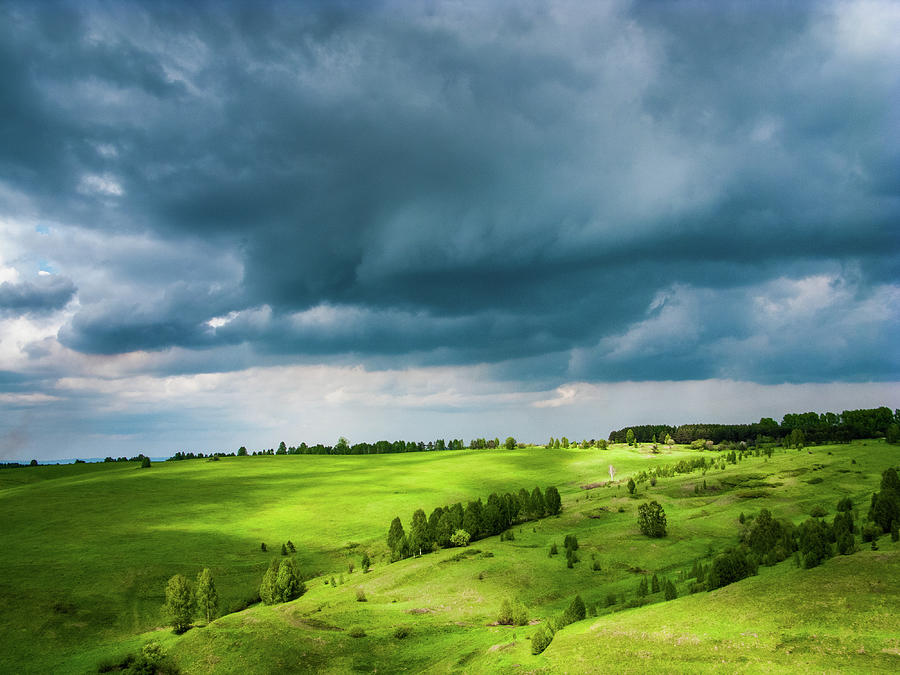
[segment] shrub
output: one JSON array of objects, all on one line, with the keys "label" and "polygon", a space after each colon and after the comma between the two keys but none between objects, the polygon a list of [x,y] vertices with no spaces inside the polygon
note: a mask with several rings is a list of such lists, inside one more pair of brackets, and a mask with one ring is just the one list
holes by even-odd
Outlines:
[{"label": "shrub", "polygon": [[820,505],[817,505],[812,508],[810,512],[810,516],[814,518],[820,518],[826,516],[827,512],[825,508]]},{"label": "shrub", "polygon": [[357,588],[356,591],[356,601],[359,602],[366,602],[367,600],[364,590],[361,588]]},{"label": "shrub", "polygon": [[576,535],[570,534],[565,537],[564,541],[564,545],[567,550],[578,550],[579,546]]},{"label": "shrub", "polygon": [[586,607],[580,595],[576,595],[572,602],[559,619],[556,627],[561,628],[586,618]]},{"label": "shrub", "polygon": [[849,497],[845,497],[838,501],[836,509],[840,512],[850,512],[853,508],[853,502]]},{"label": "shrub", "polygon": [[798,534],[800,552],[803,558],[803,564],[805,568],[813,568],[832,555],[829,527],[821,521],[811,518],[800,525]]},{"label": "shrub", "polygon": [[267,552],[267,547],[265,543],[263,542],[262,541],[260,548],[262,552]]},{"label": "shrub", "polygon": [[405,638],[409,636],[410,632],[408,628],[404,626],[399,626],[394,629],[393,633],[393,637],[399,640]]},{"label": "shrub", "polygon": [[497,619],[497,623],[501,625],[513,625],[513,611],[511,602],[508,598],[504,598],[501,604]]},{"label": "shrub", "polygon": [[549,646],[552,641],[552,633],[549,632],[545,626],[540,626],[533,635],[531,639],[532,645],[532,654],[537,655],[541,653]]},{"label": "shrub", "polygon": [[512,615],[513,624],[517,626],[523,626],[528,624],[528,611],[524,604],[520,602],[516,602],[513,606]]},{"label": "shrub", "polygon": [[617,600],[615,593],[608,593],[606,597],[606,606],[608,607],[612,606],[616,604]]},{"label": "shrub", "polygon": [[150,468],[151,466],[151,462],[149,458],[150,457],[142,456],[141,463],[141,468]]},{"label": "shrub", "polygon": [[556,543],[555,542],[551,544],[551,545],[549,553],[550,556],[557,555],[558,553],[558,548]]},{"label": "shrub", "polygon": [[363,628],[358,626],[354,626],[348,631],[348,635],[353,638],[362,638],[367,636]]},{"label": "shrub", "polygon": [[450,538],[450,543],[456,546],[464,547],[468,545],[471,537],[469,533],[465,530],[461,529],[457,529]]},{"label": "shrub", "polygon": [[601,571],[601,566],[599,560],[595,559],[592,564],[592,570],[597,572]]},{"label": "shrub", "polygon": [[756,574],[757,570],[756,564],[745,548],[741,546],[727,551],[719,555],[714,559],[707,576],[707,585],[710,591]]},{"label": "shrub", "polygon": [[361,559],[360,566],[364,574],[370,570],[371,562],[367,552],[363,552]]}]

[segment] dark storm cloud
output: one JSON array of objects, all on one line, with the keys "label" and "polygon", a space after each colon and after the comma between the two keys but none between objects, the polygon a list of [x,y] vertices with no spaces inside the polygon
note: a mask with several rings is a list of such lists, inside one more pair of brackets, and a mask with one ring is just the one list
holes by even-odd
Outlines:
[{"label": "dark storm cloud", "polygon": [[[0,29],[0,79],[4,88],[0,178],[8,189],[26,195],[45,217],[101,232],[130,233],[155,241],[154,257],[113,243],[85,264],[107,268],[104,279],[75,276],[81,305],[59,338],[78,351],[107,354],[180,347],[210,349],[249,344],[260,355],[402,357],[417,363],[496,362],[517,359],[549,374],[605,379],[735,376],[761,381],[892,378],[900,373],[895,359],[878,357],[898,333],[896,300],[881,315],[865,314],[870,330],[860,343],[846,317],[862,313],[867,297],[889,297],[898,276],[898,218],[897,55],[874,40],[854,42],[855,4],[652,3],[436,5],[418,11],[405,4],[290,4],[268,3],[6,4]],[[826,305],[848,336],[840,345],[812,331],[794,341],[775,334],[753,311],[735,311],[779,280],[827,276],[842,284],[849,268],[855,292]],[[690,314],[704,328],[657,342],[628,339],[648,323],[648,306],[674,286],[706,298]],[[893,21],[890,5],[871,5],[883,24]],[[561,355],[575,349],[563,373]]]},{"label": "dark storm cloud", "polygon": [[76,289],[72,281],[62,277],[47,276],[38,278],[33,281],[25,281],[17,283],[7,282],[0,283],[0,316],[47,313],[64,307],[74,296]]}]

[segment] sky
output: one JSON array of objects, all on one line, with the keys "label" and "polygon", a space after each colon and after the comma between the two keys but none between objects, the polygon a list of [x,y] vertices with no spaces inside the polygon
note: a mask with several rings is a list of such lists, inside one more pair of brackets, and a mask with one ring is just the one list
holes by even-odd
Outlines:
[{"label": "sky", "polygon": [[785,414],[900,404],[900,2],[465,2],[0,2],[0,460],[221,451],[323,442],[513,436],[521,440],[606,437],[611,429],[642,423],[747,422]]}]

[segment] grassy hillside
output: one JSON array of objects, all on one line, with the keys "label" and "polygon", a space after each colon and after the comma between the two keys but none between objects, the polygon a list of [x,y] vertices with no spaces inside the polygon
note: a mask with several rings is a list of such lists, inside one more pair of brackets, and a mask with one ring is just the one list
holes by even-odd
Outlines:
[{"label": "grassy hillside", "polygon": [[[670,658],[665,635],[690,636],[678,644],[688,663],[739,639],[726,627],[701,631],[687,620],[730,610],[753,624],[753,607],[780,606],[766,587],[790,594],[795,584],[827,583],[837,602],[846,586],[867,602],[845,608],[865,627],[865,654],[848,654],[848,667],[876,669],[897,645],[881,644],[874,598],[896,599],[897,548],[883,537],[882,550],[836,559],[817,570],[796,570],[789,561],[729,588],[622,612],[603,607],[609,593],[632,598],[642,570],[668,575],[685,592],[681,575],[695,561],[736,542],[739,512],[755,513],[763,506],[798,523],[818,504],[833,514],[835,501],[847,494],[864,508],[884,468],[900,461],[898,448],[871,441],[799,452],[778,450],[772,458],[748,458],[733,466],[641,484],[639,499],[629,498],[623,484],[586,490],[581,485],[608,480],[607,465],[616,465],[618,482],[641,470],[698,455],[685,447],[651,454],[648,447],[575,450],[468,451],[369,456],[277,456],[156,464],[148,470],[122,464],[33,467],[0,471],[0,514],[9,526],[0,535],[0,559],[7,573],[0,582],[1,670],[5,672],[90,671],[101,659],[139,648],[149,637],[160,640],[186,672],[401,670],[501,670],[514,667],[589,670],[591,661],[616,653],[617,625],[630,636],[646,632],[648,659]],[[454,562],[458,548],[388,565],[383,538],[391,518],[399,514],[407,528],[412,511],[526,487],[558,485],[565,506],[562,516],[514,527],[515,541],[482,540],[468,548],[481,551]],[[256,606],[176,637],[164,628],[160,610],[166,578],[178,572],[194,577],[202,566],[213,569],[225,611],[252,596],[271,556],[259,551],[261,540],[276,550],[289,538],[297,545],[301,569],[324,575],[308,582],[309,592],[295,602],[273,607]],[[564,628],[544,655],[532,657],[527,639],[536,627],[490,626],[504,597],[523,601],[536,621],[559,614],[578,591],[602,616]],[[669,537],[651,541],[638,533],[635,510],[646,496],[661,501],[668,515]],[[782,642],[771,622],[756,643],[745,638],[748,668],[785,667],[788,662],[760,656]],[[567,570],[564,556],[548,557],[549,546],[577,533],[581,562]],[[357,562],[363,549],[376,561],[370,574],[347,573],[347,561]],[[825,635],[829,624],[803,611],[807,635]],[[658,668],[634,662],[637,644],[619,667]],[[827,648],[808,667],[830,663]],[[696,496],[693,486],[706,479],[708,491]],[[392,635],[398,625],[410,631],[403,640]],[[343,573],[345,583],[334,588],[326,583]],[[367,637],[350,637],[350,627],[363,628]],[[757,584],[761,592],[729,596]],[[356,588],[364,589],[368,602],[356,602]],[[589,630],[594,641],[574,637]]]}]

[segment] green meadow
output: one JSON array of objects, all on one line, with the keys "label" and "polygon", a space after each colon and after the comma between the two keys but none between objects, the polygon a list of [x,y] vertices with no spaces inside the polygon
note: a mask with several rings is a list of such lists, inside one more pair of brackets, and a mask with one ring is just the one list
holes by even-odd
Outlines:
[{"label": "green meadow", "polygon": [[[852,556],[838,556],[811,570],[800,569],[790,559],[719,590],[689,595],[686,574],[697,560],[706,562],[739,540],[741,513],[752,515],[764,508],[799,525],[819,505],[831,521],[839,498],[850,496],[861,519],[886,467],[900,465],[900,447],[873,440],[747,457],[733,465],[641,483],[632,498],[624,483],[641,471],[714,452],[662,446],[658,455],[641,448],[476,450],[361,456],[261,456],[155,463],[147,470],[130,463],[25,467],[0,471],[0,557],[5,573],[0,581],[0,672],[93,672],[156,639],[183,672],[521,672],[822,671],[900,670],[900,545],[882,535],[874,552],[866,543]],[[391,519],[398,515],[408,529],[413,511],[551,484],[559,488],[563,504],[561,515],[513,526],[514,540],[491,538],[390,564],[385,538]],[[176,636],[161,611],[166,580],[178,572],[193,579],[204,566],[213,570],[223,616]],[[270,606],[252,604],[264,571],[288,539],[297,546],[295,558],[307,578],[307,592],[294,602]],[[532,656],[530,636],[564,610],[578,592],[596,615],[559,630],[546,652]],[[645,605],[625,609],[644,573],[670,578],[680,597],[665,603],[657,593]],[[648,499],[658,500],[668,516],[668,537],[650,540],[637,530],[637,508]],[[532,624],[520,627],[493,625],[505,597],[526,605]],[[547,555],[568,533],[578,536],[580,561],[569,569],[564,555]],[[374,561],[367,575],[358,568],[363,551]],[[616,468],[615,482],[608,486],[610,463]]]}]

